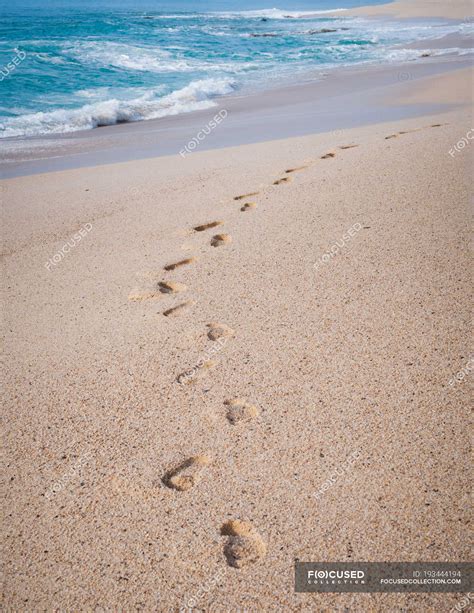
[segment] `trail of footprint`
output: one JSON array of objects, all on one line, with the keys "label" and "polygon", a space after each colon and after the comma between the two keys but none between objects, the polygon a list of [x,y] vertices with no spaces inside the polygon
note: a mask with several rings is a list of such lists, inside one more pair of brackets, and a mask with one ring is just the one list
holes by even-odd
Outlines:
[{"label": "trail of footprint", "polygon": [[221,529],[221,535],[229,537],[224,548],[224,553],[229,565],[236,568],[242,568],[258,561],[266,555],[267,548],[265,543],[260,535],[255,529],[250,522],[238,520],[230,520],[225,522]]},{"label": "trail of footprint", "polygon": [[231,235],[227,234],[218,234],[214,236],[213,236],[211,240],[211,245],[215,247],[224,246],[222,245],[228,244],[232,242],[232,238]]},{"label": "trail of footprint", "polygon": [[163,281],[158,284],[161,292],[167,294],[174,293],[178,293],[182,292],[187,291],[187,286],[181,283],[169,281]]},{"label": "trail of footprint", "polygon": [[224,224],[224,221],[216,221],[212,222],[197,226],[193,228],[196,232],[200,232],[213,228],[220,226]]},{"label": "trail of footprint", "polygon": [[234,335],[234,330],[225,324],[215,323],[210,323],[206,325],[209,329],[208,334],[208,339],[215,341],[223,337],[230,337]]},{"label": "trail of footprint", "polygon": [[277,180],[273,182],[273,185],[278,185],[291,182],[293,179],[293,177],[289,176],[291,177],[284,177]]},{"label": "trail of footprint", "polygon": [[258,195],[261,192],[253,192],[249,193],[241,195],[234,197],[235,202],[236,201],[248,198],[252,196]]},{"label": "trail of footprint", "polygon": [[322,158],[320,159],[328,159],[333,158],[337,155],[333,152],[329,152],[320,157]]},{"label": "trail of footprint", "polygon": [[178,315],[181,311],[196,304],[196,301],[192,300],[188,300],[175,306],[168,309],[163,312],[163,315],[167,317]]},{"label": "trail of footprint", "polygon": [[396,138],[401,135],[405,135],[407,134],[416,132],[421,130],[423,128],[417,128],[415,129],[400,131],[398,133],[392,134],[384,138],[386,139],[386,140],[394,138]]},{"label": "trail of footprint", "polygon": [[344,150],[345,150],[357,147],[360,146],[357,144],[352,144],[348,145],[340,146],[339,149]]},{"label": "trail of footprint", "polygon": [[241,208],[240,210],[243,212],[255,209],[256,207],[257,209],[257,204],[252,202],[248,202],[250,203],[245,203]]},{"label": "trail of footprint", "polygon": [[172,271],[182,266],[197,262],[195,257],[190,257],[168,265],[164,266],[164,270],[168,271]]},{"label": "trail of footprint", "polygon": [[223,403],[228,407],[227,412],[227,419],[231,424],[235,425],[241,422],[247,422],[259,416],[259,412],[257,408],[244,400],[237,398],[238,399],[227,400]]},{"label": "trail of footprint", "polygon": [[186,491],[190,489],[200,482],[205,468],[211,464],[211,458],[207,455],[198,455],[190,458],[168,473],[163,478],[163,482],[169,487],[181,491]]}]

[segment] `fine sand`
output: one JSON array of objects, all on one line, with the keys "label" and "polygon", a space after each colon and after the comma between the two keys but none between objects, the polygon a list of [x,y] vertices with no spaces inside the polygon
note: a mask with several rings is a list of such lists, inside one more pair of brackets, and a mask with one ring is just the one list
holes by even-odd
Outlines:
[{"label": "fine sand", "polygon": [[[81,610],[251,612],[316,611],[449,611],[462,597],[458,594],[294,594],[294,561],[468,561],[469,482],[468,397],[470,370],[470,311],[469,238],[472,144],[454,147],[472,128],[472,116],[462,97],[444,113],[231,148],[3,180],[3,292],[6,401],[3,498],[6,506],[3,608],[18,611]],[[421,82],[400,84],[399,96],[419,105],[454,86],[465,92],[470,73],[460,71]]]},{"label": "fine sand", "polygon": [[376,16],[385,15],[390,17],[403,18],[430,17],[435,17],[455,19],[461,19],[472,18],[474,13],[474,5],[472,0],[400,0],[381,5],[360,7],[344,11],[344,15],[351,16],[357,15],[364,16]]}]

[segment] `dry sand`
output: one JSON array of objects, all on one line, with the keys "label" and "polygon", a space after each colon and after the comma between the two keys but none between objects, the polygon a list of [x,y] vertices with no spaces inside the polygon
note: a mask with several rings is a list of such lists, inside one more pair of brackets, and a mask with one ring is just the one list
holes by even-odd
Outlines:
[{"label": "dry sand", "polygon": [[455,19],[461,19],[472,18],[474,14],[474,3],[470,0],[401,0],[381,5],[369,6],[361,7],[349,10],[344,12],[344,16],[351,16],[355,15],[366,16],[374,16],[385,15],[390,17],[403,18],[430,17],[437,17]]},{"label": "dry sand", "polygon": [[[470,108],[461,106],[444,114],[235,148],[11,179],[2,183],[4,235],[3,288],[6,399],[4,500],[6,505],[3,607],[16,611],[71,610],[175,611],[192,606],[194,611],[447,611],[461,599],[459,594],[310,595],[293,593],[293,561],[464,561],[468,559],[469,479],[467,406],[469,377],[451,382],[469,361],[470,311],[469,234],[472,146],[448,153],[472,126]],[[359,459],[318,499],[316,495],[325,482],[355,454]],[[195,231],[196,226],[223,220],[217,231],[233,239],[213,248],[214,229]],[[209,323],[230,326],[233,332],[211,340]],[[181,293],[161,293],[159,282],[180,283]],[[228,408],[238,404],[244,419],[228,420]],[[248,192],[258,207],[241,213]],[[437,77],[436,86],[430,95],[443,91],[445,77]],[[166,317],[163,313],[181,303],[186,306]],[[277,183],[292,168],[292,182]],[[181,489],[168,487],[174,474]],[[169,271],[164,267],[196,257]],[[229,532],[228,525],[246,528]]]}]

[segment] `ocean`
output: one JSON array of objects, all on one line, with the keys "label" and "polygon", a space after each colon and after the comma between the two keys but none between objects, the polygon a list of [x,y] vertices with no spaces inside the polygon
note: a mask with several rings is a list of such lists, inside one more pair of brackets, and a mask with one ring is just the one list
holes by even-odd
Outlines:
[{"label": "ocean", "polygon": [[[181,0],[161,2],[149,0],[123,1],[99,0],[18,0],[14,3],[0,0],[0,137],[18,137],[65,133],[119,123],[158,118],[216,106],[220,96],[276,86],[298,80],[319,79],[336,67],[364,63],[385,63],[420,58],[420,51],[395,46],[469,29],[473,24],[446,22],[442,20],[414,21],[403,24],[388,20],[369,20],[345,17],[343,9],[333,18],[326,11],[379,2],[347,0],[286,1],[281,9],[264,0]],[[453,49],[451,53],[467,53],[465,49]]]}]

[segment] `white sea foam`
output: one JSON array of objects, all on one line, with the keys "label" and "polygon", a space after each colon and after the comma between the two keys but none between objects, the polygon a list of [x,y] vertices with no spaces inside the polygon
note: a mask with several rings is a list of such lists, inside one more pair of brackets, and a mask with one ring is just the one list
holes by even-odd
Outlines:
[{"label": "white sea foam", "polygon": [[134,99],[124,100],[111,99],[83,106],[77,109],[61,109],[50,112],[29,114],[18,117],[5,119],[0,125],[0,137],[32,136],[44,134],[65,133],[121,123],[153,119],[209,108],[216,105],[213,97],[230,93],[234,87],[234,82],[228,78],[208,79],[192,82],[186,87],[159,98],[154,97],[153,92]]},{"label": "white sea foam", "polygon": [[73,45],[67,44],[63,47],[63,54],[78,60],[82,63],[90,62],[101,66],[121,68],[131,70],[162,73],[182,73],[209,70],[219,70],[231,72],[238,72],[253,66],[253,62],[216,62],[211,60],[207,61],[201,59],[180,57],[175,53],[155,47],[142,47],[134,45],[104,41],[97,42],[92,41],[74,43]]},{"label": "white sea foam", "polygon": [[321,15],[336,12],[343,12],[348,9],[340,8],[329,10],[296,11],[288,11],[276,8],[271,8],[273,9],[239,11],[233,12],[214,12],[210,13],[213,17],[230,18],[228,17],[249,18],[283,19],[294,18],[300,18],[311,17],[315,15]]},{"label": "white sea foam", "polygon": [[67,63],[67,60],[65,58],[59,57],[50,53],[40,52],[41,53],[36,53],[34,54],[37,59],[44,62],[58,65]]}]

